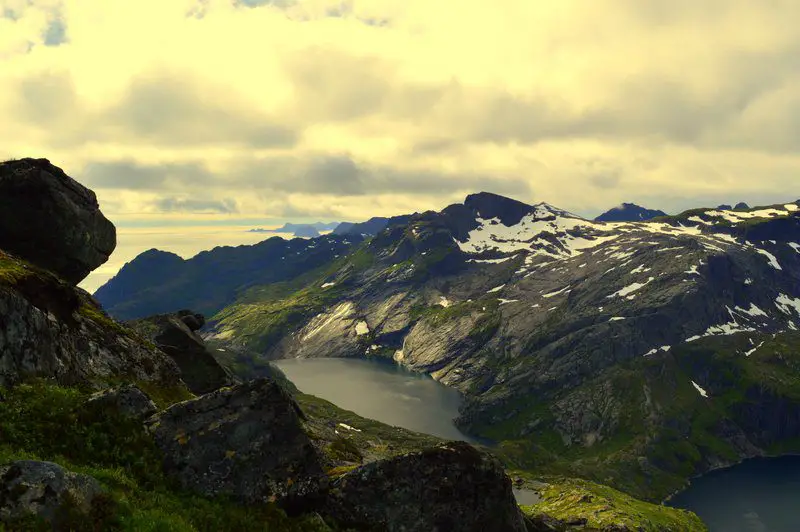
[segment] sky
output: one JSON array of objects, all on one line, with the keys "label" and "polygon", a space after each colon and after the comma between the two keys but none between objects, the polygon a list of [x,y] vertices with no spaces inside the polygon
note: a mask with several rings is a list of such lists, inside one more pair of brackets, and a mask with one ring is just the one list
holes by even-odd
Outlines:
[{"label": "sky", "polygon": [[307,221],[351,220],[442,208],[472,192],[491,191],[529,202],[544,201],[590,217],[626,200],[673,213],[692,206],[742,202],[766,204],[800,198],[800,24],[800,0],[560,0],[556,2],[443,0],[0,0],[0,158],[45,157],[96,192],[104,213],[119,227],[121,246],[140,246],[149,228],[153,248],[188,232],[207,234],[206,245],[247,241],[232,228]]}]

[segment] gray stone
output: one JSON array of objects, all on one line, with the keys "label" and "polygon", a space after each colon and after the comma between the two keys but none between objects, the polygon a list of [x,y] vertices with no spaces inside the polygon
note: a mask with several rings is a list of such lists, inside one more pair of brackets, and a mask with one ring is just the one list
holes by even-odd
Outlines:
[{"label": "gray stone", "polygon": [[55,463],[25,460],[0,466],[0,522],[23,518],[29,515],[35,515],[51,523],[57,520],[59,511],[62,507],[67,506],[72,510],[88,515],[91,511],[93,501],[103,492],[100,484],[90,476],[70,472]]},{"label": "gray stone", "polygon": [[57,274],[70,283],[77,284],[96,268],[106,262],[116,246],[116,231],[114,225],[101,213],[95,194],[77,182],[47,160],[26,158],[16,161],[0,163],[0,249],[10,252]]},{"label": "gray stone", "polygon": [[302,426],[298,406],[281,386],[269,379],[260,379],[211,393],[196,399],[177,404],[149,419],[146,424],[164,455],[164,468],[166,473],[178,479],[183,487],[208,496],[228,495],[244,503],[256,504],[266,501],[277,501],[290,510],[314,501],[326,481],[320,458]]},{"label": "gray stone", "polygon": [[148,418],[157,412],[157,408],[154,402],[142,391],[137,387],[133,385],[128,385],[122,387],[103,390],[92,395],[87,402],[87,406],[105,408],[118,412],[124,416],[140,419]]},{"label": "gray stone", "polygon": [[506,476],[502,466],[494,457],[463,442],[450,442],[427,450],[369,464],[358,468],[333,481],[325,511],[343,526],[363,530],[397,532],[461,531],[466,532],[525,532],[525,524],[513,494],[511,480]]},{"label": "gray stone", "polygon": [[203,339],[195,331],[201,327],[205,321],[202,315],[184,310],[174,314],[163,314],[129,322],[129,325],[146,338],[150,340],[160,349],[175,361],[180,369],[182,378],[192,392],[199,395],[211,392],[222,387],[233,385],[236,381],[217,361],[207,348]]}]

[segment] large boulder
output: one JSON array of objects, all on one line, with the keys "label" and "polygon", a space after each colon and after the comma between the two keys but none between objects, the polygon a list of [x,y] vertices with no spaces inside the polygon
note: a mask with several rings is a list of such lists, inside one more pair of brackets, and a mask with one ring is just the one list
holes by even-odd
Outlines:
[{"label": "large boulder", "polygon": [[0,466],[0,524],[21,520],[31,516],[35,516],[54,525],[54,529],[59,530],[59,522],[68,514],[89,516],[93,511],[93,507],[102,493],[101,485],[92,477],[67,471],[56,463],[25,460]]},{"label": "large boulder", "polygon": [[173,314],[163,314],[129,322],[129,325],[146,338],[150,340],[160,349],[172,358],[180,369],[182,378],[192,392],[199,395],[211,392],[220,388],[235,384],[233,377],[220,365],[206,346],[203,340],[195,331],[199,330],[205,322],[203,316],[186,310]]},{"label": "large boulder", "polygon": [[106,262],[116,246],[116,231],[114,225],[101,213],[95,194],[65,174],[63,170],[53,165],[46,159],[24,159],[0,163],[0,248],[57,274],[70,283],[77,284],[96,268]]},{"label": "large boulder", "polygon": [[178,480],[183,487],[207,496],[231,496],[241,502],[249,504],[276,501],[289,511],[314,505],[326,480],[319,456],[302,426],[299,406],[281,386],[269,379],[259,379],[211,393],[195,399],[177,404],[149,419],[146,424],[157,445],[163,451],[165,472]]},{"label": "large boulder", "polygon": [[372,463],[358,468],[332,482],[325,511],[343,526],[362,530],[400,532],[462,531],[467,532],[522,532],[526,530],[524,520],[514,498],[511,481],[506,475],[501,464],[490,455],[462,442],[449,442],[423,451]]}]

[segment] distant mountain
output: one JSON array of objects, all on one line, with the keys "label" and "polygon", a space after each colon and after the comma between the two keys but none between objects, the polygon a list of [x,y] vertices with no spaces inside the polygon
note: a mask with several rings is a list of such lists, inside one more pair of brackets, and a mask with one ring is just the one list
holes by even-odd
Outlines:
[{"label": "distant mountain", "polygon": [[412,215],[405,215],[390,218],[380,217],[374,217],[365,222],[360,223],[344,222],[340,224],[337,228],[333,230],[333,234],[346,235],[351,234],[373,236],[384,230],[388,225],[402,224],[407,223]]},{"label": "distant mountain", "polygon": [[340,224],[339,222],[332,222],[328,223],[318,222],[313,224],[303,224],[285,223],[282,227],[274,229],[255,228],[249,230],[249,232],[268,233],[287,233],[292,234],[297,237],[312,238],[319,237],[321,232],[330,232],[337,228]]},{"label": "distant mountain", "polygon": [[414,215],[385,229],[291,293],[266,284],[219,311],[210,336],[263,354],[264,359],[323,357],[372,357],[392,360],[461,391],[466,401],[457,425],[470,434],[500,442],[509,460],[567,474],[594,478],[657,501],[681,487],[690,476],[779,448],[800,451],[800,327],[800,205],[791,203],[742,211],[699,209],[653,221],[608,223],[591,221],[545,203],[533,205],[482,192],[444,210]]},{"label": "distant mountain", "polygon": [[660,210],[652,210],[630,203],[623,203],[623,204],[610,210],[594,219],[595,221],[608,222],[623,222],[644,221],[667,215],[666,213]]},{"label": "distant mountain", "polygon": [[279,282],[287,282],[321,267],[332,264],[338,257],[346,254],[363,239],[357,235],[345,236],[330,235],[312,239],[297,238],[289,240],[275,236],[255,245],[231,247],[225,246],[202,252],[187,261],[174,254],[153,249],[143,253],[127,264],[111,279],[93,294],[109,313],[118,319],[128,320],[190,308],[209,316],[246,293],[249,287]]}]

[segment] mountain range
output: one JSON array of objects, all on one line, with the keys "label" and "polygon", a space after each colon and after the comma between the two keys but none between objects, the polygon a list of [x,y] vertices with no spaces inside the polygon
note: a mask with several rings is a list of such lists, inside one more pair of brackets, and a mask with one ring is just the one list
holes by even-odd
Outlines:
[{"label": "mountain range", "polygon": [[[279,244],[263,265],[285,261],[284,246],[297,246],[291,262],[302,267],[280,270],[268,279],[251,279],[243,272],[238,285],[215,269],[215,282],[190,281],[198,293],[213,284],[218,295],[202,307],[213,316],[204,335],[214,345],[244,348],[262,361],[296,357],[376,357],[394,361],[461,391],[466,400],[457,424],[469,434],[497,442],[510,462],[555,473],[588,476],[656,501],[681,488],[689,477],[745,458],[795,449],[800,430],[800,335],[800,208],[797,202],[744,210],[697,209],[644,222],[607,222],[588,220],[545,203],[533,205],[481,192],[443,210],[389,219],[376,237],[338,242],[340,253],[314,251],[301,244]],[[114,315],[134,318],[152,290],[161,291],[158,300],[185,307],[177,283],[182,274],[136,279],[140,256],[95,295]],[[230,263],[247,263],[244,249],[227,251]],[[196,264],[195,280],[212,271]],[[334,246],[333,235],[319,242]]]}]

